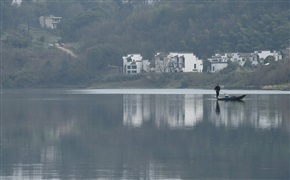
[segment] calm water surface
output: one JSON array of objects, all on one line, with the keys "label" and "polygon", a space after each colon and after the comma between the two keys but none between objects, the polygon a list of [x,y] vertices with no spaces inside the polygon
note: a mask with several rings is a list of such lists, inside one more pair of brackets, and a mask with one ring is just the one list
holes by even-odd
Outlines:
[{"label": "calm water surface", "polygon": [[229,94],[247,94],[243,102],[231,102],[215,101],[213,90],[168,89],[164,90],[158,89],[139,90],[133,89],[118,90],[114,89],[102,89],[98,90],[1,90],[1,154],[0,179],[108,179],[289,179],[290,157],[289,143],[290,125],[290,93],[283,91],[261,91],[227,90]]}]

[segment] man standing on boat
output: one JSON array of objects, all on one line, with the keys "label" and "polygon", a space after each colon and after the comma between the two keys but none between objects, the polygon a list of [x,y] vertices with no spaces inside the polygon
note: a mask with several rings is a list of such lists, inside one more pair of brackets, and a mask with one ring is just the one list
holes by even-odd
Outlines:
[{"label": "man standing on boat", "polygon": [[220,88],[219,84],[217,84],[214,89],[216,92],[216,98],[218,98],[220,90]]}]

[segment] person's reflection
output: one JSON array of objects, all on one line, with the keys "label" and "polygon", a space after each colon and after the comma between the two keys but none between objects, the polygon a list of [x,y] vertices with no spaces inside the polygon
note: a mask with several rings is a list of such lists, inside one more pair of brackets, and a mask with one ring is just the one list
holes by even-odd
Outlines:
[{"label": "person's reflection", "polygon": [[216,109],[215,110],[217,115],[221,114],[220,113],[220,107],[218,101],[216,101]]}]

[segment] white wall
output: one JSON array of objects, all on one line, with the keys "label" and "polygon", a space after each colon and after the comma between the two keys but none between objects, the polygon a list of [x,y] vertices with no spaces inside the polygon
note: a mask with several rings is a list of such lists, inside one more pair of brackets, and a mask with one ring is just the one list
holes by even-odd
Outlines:
[{"label": "white wall", "polygon": [[185,60],[185,62],[183,63],[185,63],[183,68],[182,69],[183,72],[202,72],[203,68],[203,61],[198,59],[193,53],[169,53],[170,56],[176,56],[181,57],[183,56]]},{"label": "white wall", "polygon": [[211,66],[210,72],[214,73],[217,72],[218,72],[223,69],[227,67],[228,64],[226,63],[220,62],[222,63],[212,63]]},{"label": "white wall", "polygon": [[50,28],[52,29],[56,28],[58,23],[60,23],[61,19],[61,17],[56,17],[52,15],[51,15],[47,17],[41,16],[40,15],[39,21],[41,26],[46,28]]},{"label": "white wall", "polygon": [[185,67],[183,68],[183,72],[202,72],[203,68],[203,64],[202,60],[199,60],[194,54],[190,53],[191,54],[182,54],[185,58]]}]

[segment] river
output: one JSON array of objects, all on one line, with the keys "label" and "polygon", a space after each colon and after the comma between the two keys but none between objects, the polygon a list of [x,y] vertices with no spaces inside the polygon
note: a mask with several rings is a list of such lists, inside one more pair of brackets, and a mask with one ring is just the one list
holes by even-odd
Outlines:
[{"label": "river", "polygon": [[221,94],[227,93],[231,95],[248,94],[242,101],[236,102],[216,101],[213,90],[191,89],[30,89],[20,90],[1,90],[1,153],[0,179],[54,179],[58,180],[67,179],[233,179],[289,179],[290,157],[289,138],[290,130],[290,95],[288,91],[236,90],[223,90]]}]

